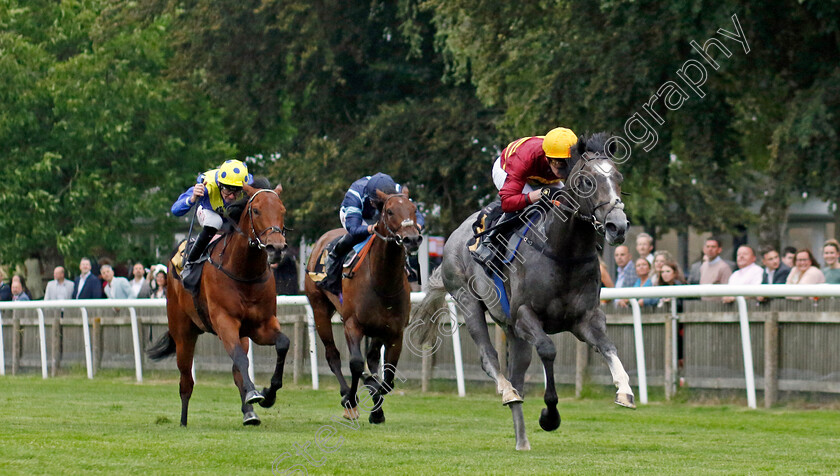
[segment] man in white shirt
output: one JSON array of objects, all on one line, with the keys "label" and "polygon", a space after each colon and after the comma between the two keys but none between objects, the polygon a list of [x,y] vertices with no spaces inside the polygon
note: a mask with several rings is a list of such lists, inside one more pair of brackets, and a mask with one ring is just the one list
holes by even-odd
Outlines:
[{"label": "man in white shirt", "polygon": [[139,262],[134,264],[132,272],[133,274],[133,279],[129,281],[131,288],[131,298],[149,298],[151,294],[151,291],[149,283],[146,279],[145,274],[145,266]]},{"label": "man in white shirt", "polygon": [[65,270],[61,265],[54,268],[53,275],[55,279],[48,282],[45,291],[44,300],[52,300],[73,299],[73,293],[74,283],[65,279]]},{"label": "man in white shirt", "polygon": [[105,264],[101,266],[100,272],[106,284],[104,288],[105,295],[110,299],[127,299],[131,298],[131,286],[126,278],[114,276],[114,271],[110,265]]},{"label": "man in white shirt", "polygon": [[[738,248],[736,256],[736,261],[739,269],[729,276],[728,284],[733,285],[744,285],[761,284],[764,270],[759,266],[755,264],[756,258],[754,250],[749,245],[743,245]],[[723,298],[723,302],[728,303],[734,302],[736,297],[728,296]]]}]

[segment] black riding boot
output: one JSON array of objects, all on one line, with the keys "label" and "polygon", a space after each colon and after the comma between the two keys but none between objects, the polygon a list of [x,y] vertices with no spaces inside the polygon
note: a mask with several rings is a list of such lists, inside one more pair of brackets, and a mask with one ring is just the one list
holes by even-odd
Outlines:
[{"label": "black riding boot", "polygon": [[326,273],[326,277],[318,284],[324,289],[338,295],[341,291],[341,283],[342,277],[341,273],[343,259],[346,254],[353,247],[353,237],[346,233],[335,245],[328,255],[327,262],[325,263]]},{"label": "black riding boot", "polygon": [[496,227],[496,223],[500,222],[503,214],[500,201],[495,201],[485,207],[483,211],[485,215],[484,222],[484,229],[487,230],[481,237],[477,248],[474,252],[475,256],[481,264],[486,265],[494,259],[497,240],[502,231],[500,228]]},{"label": "black riding boot", "polygon": [[188,277],[194,270],[194,263],[201,257],[212,238],[218,230],[211,227],[205,226],[199,234],[192,246],[181,273],[182,282],[184,283],[185,288],[191,290],[187,283]]}]

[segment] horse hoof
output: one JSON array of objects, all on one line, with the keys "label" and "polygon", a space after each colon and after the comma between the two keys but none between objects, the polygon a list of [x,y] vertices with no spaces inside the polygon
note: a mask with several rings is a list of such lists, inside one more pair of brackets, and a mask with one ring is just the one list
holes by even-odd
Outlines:
[{"label": "horse hoof", "polygon": [[244,413],[243,419],[243,426],[260,426],[261,422],[260,418],[252,411]]},{"label": "horse hoof", "polygon": [[516,389],[512,388],[504,391],[503,394],[503,405],[507,406],[514,403],[521,403],[524,401]]},{"label": "horse hoof", "polygon": [[276,392],[272,392],[268,389],[264,387],[263,392],[265,396],[265,400],[259,402],[259,405],[264,408],[269,408],[273,406],[276,400]]},{"label": "horse hoof", "polygon": [[621,406],[633,409],[637,408],[634,402],[634,395],[625,393],[617,393],[616,398],[614,403]]},{"label": "horse hoof", "polygon": [[526,442],[516,444],[516,450],[519,451],[530,451],[531,449],[530,445],[528,441],[524,441]]},{"label": "horse hoof", "polygon": [[356,406],[352,408],[345,408],[343,416],[345,419],[353,421],[359,418],[359,412]]},{"label": "horse hoof", "polygon": [[543,408],[539,420],[540,427],[545,431],[554,431],[559,427],[561,423],[561,419],[559,414],[556,409],[553,412],[548,410],[547,408]]},{"label": "horse hoof", "polygon": [[262,402],[264,400],[264,396],[254,389],[246,393],[245,404],[253,404]]},{"label": "horse hoof", "polygon": [[369,422],[372,424],[380,424],[385,422],[385,418],[384,411],[380,410],[373,412],[371,412],[369,418]]}]

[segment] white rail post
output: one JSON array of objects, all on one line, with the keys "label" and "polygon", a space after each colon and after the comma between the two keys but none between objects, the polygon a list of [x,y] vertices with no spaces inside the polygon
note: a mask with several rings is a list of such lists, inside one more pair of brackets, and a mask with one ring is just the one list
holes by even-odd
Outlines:
[{"label": "white rail post", "polygon": [[743,358],[745,370],[746,388],[748,403],[749,408],[757,409],[753,359],[752,361],[751,342],[746,299],[742,296],[736,296],[736,300],[738,304],[739,316],[743,354]]},{"label": "white rail post", "polygon": [[383,345],[380,349],[380,359],[379,374],[380,380],[384,381],[384,377],[385,355],[385,345]]},{"label": "white rail post", "polygon": [[253,342],[249,337],[248,363],[249,361],[248,371],[249,377],[253,384],[255,378],[255,372],[254,368],[255,368],[254,354],[253,350],[254,346]]},{"label": "white rail post", "polygon": [[672,356],[672,367],[674,371],[675,382],[672,383],[676,386],[677,379],[677,375],[679,371],[678,360],[678,332],[679,323],[677,298],[671,298],[671,319],[673,320],[671,340],[672,338],[672,347],[673,351]]},{"label": "white rail post", "polygon": [[648,404],[647,382],[646,373],[645,353],[641,315],[640,307],[637,299],[630,299],[629,301],[632,309],[636,355],[640,404]]},{"label": "white rail post", "polygon": [[429,263],[429,239],[428,235],[424,235],[420,246],[418,252],[419,271],[420,277],[421,289],[424,293],[428,291]]},{"label": "white rail post", "polygon": [[306,307],[307,325],[308,329],[310,354],[310,363],[312,383],[312,387],[315,391],[319,389],[319,381],[318,370],[317,355],[316,332],[313,310],[308,303]]},{"label": "white rail post", "polygon": [[82,316],[82,328],[84,340],[87,375],[89,379],[93,379],[92,357],[91,344],[91,338],[89,324],[89,320],[86,308],[80,308]]},{"label": "white rail post", "polygon": [[2,312],[0,312],[0,376],[5,376],[6,373],[5,368],[5,352],[4,348],[2,324]]},{"label": "white rail post", "polygon": [[42,372],[42,378],[47,380],[48,376],[47,365],[46,346],[45,327],[45,322],[43,310],[40,308],[37,309],[38,319],[39,336],[40,348],[40,352]]},{"label": "white rail post", "polygon": [[139,326],[135,308],[131,307],[129,309],[131,324],[133,348],[134,352],[135,370],[137,382],[141,383],[143,382],[142,369],[141,352],[139,336]]},{"label": "white rail post", "polygon": [[452,327],[453,350],[454,356],[458,393],[460,397],[465,397],[465,389],[463,365],[457,314],[454,302],[450,301],[449,300],[448,305],[450,317],[450,324]]},{"label": "white rail post", "polygon": [[307,248],[305,240],[305,237],[302,236],[300,240],[299,246],[298,269],[298,291],[303,291],[306,273],[306,268]]}]

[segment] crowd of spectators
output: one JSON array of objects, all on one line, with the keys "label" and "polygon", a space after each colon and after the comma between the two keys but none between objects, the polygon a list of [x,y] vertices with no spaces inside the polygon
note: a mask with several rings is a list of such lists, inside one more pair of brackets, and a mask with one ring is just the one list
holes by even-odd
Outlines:
[{"label": "crowd of spectators", "polygon": [[[69,279],[64,266],[56,266],[53,270],[53,279],[46,284],[43,296],[43,300],[84,299],[166,299],[167,275],[167,267],[162,264],[156,264],[146,268],[142,262],[136,262],[130,267],[113,265],[107,258],[96,261],[83,257],[79,263],[79,272],[73,279]],[[293,256],[287,254],[281,262],[271,266],[275,279],[277,294],[298,294],[297,263]],[[32,294],[27,287],[23,276],[16,274],[7,282],[7,276],[0,269],[0,301],[27,301],[32,299]]]},{"label": "crowd of spectators", "polygon": [[[671,254],[665,250],[654,251],[651,236],[644,233],[637,236],[636,245],[637,256],[635,260],[627,246],[623,245],[617,246],[613,252],[617,271],[612,275],[606,274],[606,268],[602,266],[602,283],[609,287],[640,287],[691,284],[751,285],[764,284],[817,284],[821,283],[840,284],[840,243],[834,239],[826,240],[823,249],[823,268],[809,249],[783,248],[781,255],[777,249],[769,247],[760,250],[761,266],[757,263],[759,256],[750,245],[740,245],[736,251],[736,263],[722,259],[723,248],[719,239],[710,236],[704,243],[702,256],[690,266],[686,277]],[[670,302],[669,298],[640,300],[640,306],[664,306]],[[734,297],[713,298],[709,297],[702,300],[729,303],[736,301]],[[628,307],[628,301],[621,299],[614,302],[615,307]],[[803,299],[790,297],[793,301]],[[758,298],[760,302],[767,298]]]}]

